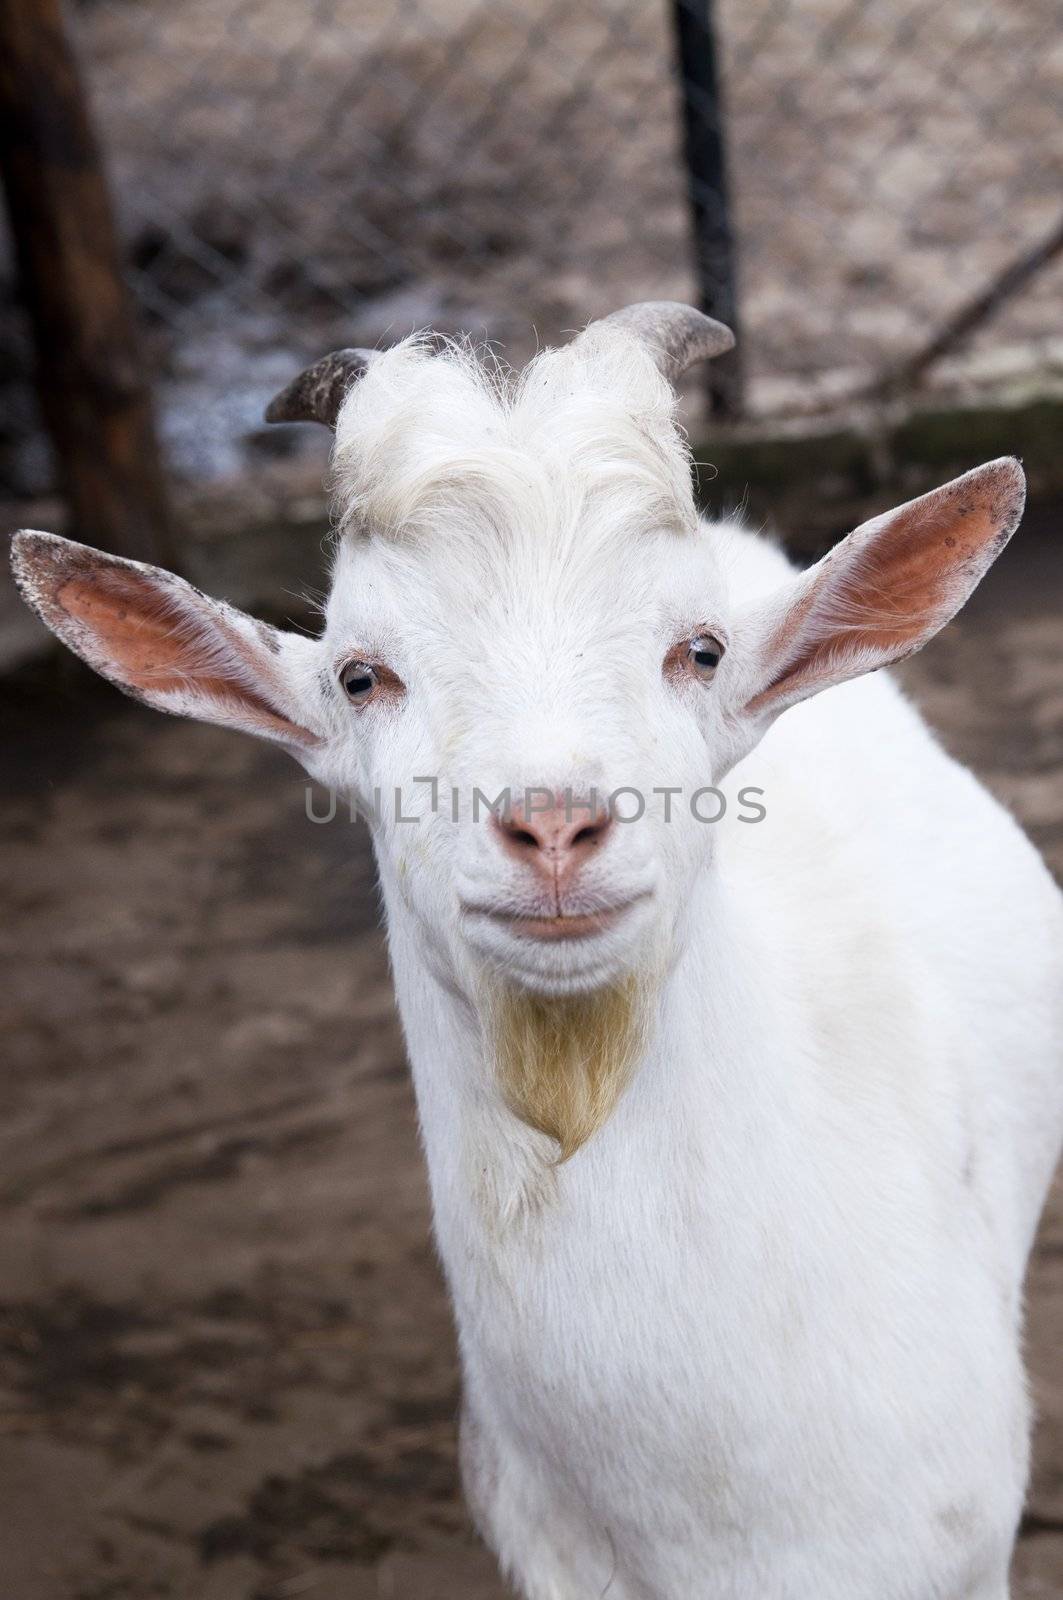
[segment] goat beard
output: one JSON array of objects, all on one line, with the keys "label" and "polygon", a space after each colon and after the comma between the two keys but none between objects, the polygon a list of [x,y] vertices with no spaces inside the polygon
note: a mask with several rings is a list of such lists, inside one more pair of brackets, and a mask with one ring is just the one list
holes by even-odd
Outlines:
[{"label": "goat beard", "polygon": [[507,1106],[520,1120],[558,1142],[560,1163],[574,1155],[609,1118],[630,1082],[646,1048],[656,986],[634,974],[615,984],[592,992],[550,997],[512,988],[501,989],[488,997],[486,1019],[497,1079]]}]

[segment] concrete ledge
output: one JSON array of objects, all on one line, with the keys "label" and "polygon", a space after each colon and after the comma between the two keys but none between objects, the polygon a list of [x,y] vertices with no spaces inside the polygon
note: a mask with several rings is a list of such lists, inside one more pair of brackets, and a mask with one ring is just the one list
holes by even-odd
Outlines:
[{"label": "concrete ledge", "polygon": [[1024,461],[1032,496],[1047,497],[1063,492],[1063,398],[1045,397],[1009,405],[911,409],[890,418],[878,413],[861,417],[846,429],[794,425],[770,435],[740,428],[692,440],[696,462],[709,464],[699,471],[699,499],[710,514],[724,514],[741,506],[752,524],[769,526],[794,550],[810,555],[825,548],[867,516],[927,490],[997,455],[1016,454]]},{"label": "concrete ledge", "polygon": [[[1063,397],[1044,397],[1008,405],[930,408],[884,416],[882,412],[863,415],[846,428],[795,423],[769,430],[737,427],[692,440],[695,461],[700,464],[698,495],[708,513],[720,515],[741,508],[749,523],[775,531],[798,554],[816,555],[868,516],[925,491],[994,456],[1017,453],[1025,463],[1033,496],[1045,499],[1063,494]],[[281,621],[285,615],[306,618],[305,595],[323,589],[328,568],[323,543],[328,527],[328,507],[319,472],[266,465],[256,479],[177,491],[178,515],[186,532],[184,573],[201,587]],[[7,540],[17,527],[28,526],[71,535],[62,501],[0,505],[3,559],[0,565],[0,673],[42,654],[52,640],[17,598],[6,559]]]}]

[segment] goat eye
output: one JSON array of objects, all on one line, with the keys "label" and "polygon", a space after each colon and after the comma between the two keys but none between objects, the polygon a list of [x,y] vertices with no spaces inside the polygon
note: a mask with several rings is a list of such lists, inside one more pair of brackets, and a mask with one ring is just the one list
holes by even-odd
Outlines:
[{"label": "goat eye", "polygon": [[713,636],[706,634],[691,640],[687,648],[687,657],[690,669],[696,676],[706,681],[711,680],[722,657],[724,648],[720,641]]},{"label": "goat eye", "polygon": [[355,704],[364,704],[372,695],[377,685],[378,677],[374,668],[367,663],[356,661],[345,664],[340,673],[340,683],[349,700]]}]

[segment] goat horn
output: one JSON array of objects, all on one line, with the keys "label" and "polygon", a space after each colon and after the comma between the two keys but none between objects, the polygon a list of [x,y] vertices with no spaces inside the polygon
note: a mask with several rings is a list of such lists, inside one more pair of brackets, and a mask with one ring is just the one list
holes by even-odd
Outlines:
[{"label": "goat horn", "polygon": [[271,400],[265,412],[265,420],[269,423],[308,421],[318,422],[334,430],[339,410],[350,387],[362,376],[378,352],[366,349],[349,348],[330,353],[303,371]]},{"label": "goat horn", "polygon": [[647,301],[633,304],[608,315],[590,327],[603,325],[619,328],[631,334],[647,347],[663,376],[673,384],[694,363],[719,356],[734,347],[736,337],[726,325],[685,304],[668,301]]}]

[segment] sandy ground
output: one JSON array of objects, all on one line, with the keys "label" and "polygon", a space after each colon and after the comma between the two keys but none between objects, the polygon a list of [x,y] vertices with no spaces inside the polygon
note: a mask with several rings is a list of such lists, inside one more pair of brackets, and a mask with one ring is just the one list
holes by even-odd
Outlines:
[{"label": "sandy ground", "polygon": [[[527,352],[534,328],[548,338],[630,298],[688,297],[694,290],[670,3],[664,0],[595,0],[576,6],[551,0],[319,0],[309,9],[278,0],[97,0],[82,13],[81,31],[126,225],[151,310],[187,332],[225,323],[253,346],[255,315],[279,310],[271,331],[305,328],[338,307],[358,313],[359,343],[425,318],[483,327]],[[931,332],[945,314],[1057,221],[1063,162],[1057,128],[1063,61],[1053,0],[951,0],[939,6],[879,6],[851,0],[719,0],[717,15],[742,278],[742,309],[755,406],[771,409],[794,402],[815,376],[884,363]],[[1005,308],[993,331],[993,356],[1059,332],[1051,313],[1063,291],[1061,262]]]},{"label": "sandy ground", "polygon": [[[146,320],[164,438],[174,468],[189,478],[238,476],[262,449],[299,449],[299,441],[262,438],[262,406],[305,360],[339,344],[376,344],[425,325],[499,340],[513,360],[629,300],[696,296],[669,0],[313,0],[85,0],[76,10],[77,31],[111,172],[132,279]],[[969,0],[876,6],[868,0],[717,0],[749,410],[760,417],[833,403],[923,344],[952,312],[1058,223],[1063,171],[1058,109],[1063,93],[1063,49],[1055,0]],[[1063,383],[1062,258],[1002,307],[991,325],[930,376],[945,387],[1007,392],[1030,380]],[[0,478],[22,493],[42,493],[49,480],[29,401],[29,356],[0,226],[0,406],[12,419],[0,432]]]},{"label": "sandy ground", "polygon": [[[366,838],[348,825],[314,826],[305,819],[302,781],[281,756],[234,736],[150,715],[70,669],[57,686],[27,673],[3,687],[6,790],[1,812],[7,897],[0,937],[5,972],[0,1120],[0,1595],[12,1600],[498,1600],[503,1590],[465,1522],[455,1471],[456,1360],[447,1306],[429,1238],[425,1183],[385,962]],[[948,740],[1015,806],[1063,874],[1063,555],[1047,532],[1023,535],[962,621],[911,667],[910,680]],[[1018,1556],[1016,1597],[1046,1600],[1063,1589],[1063,1195],[1057,1195],[1042,1233],[1030,1290],[1030,1352],[1041,1417],[1032,1505]]]}]

